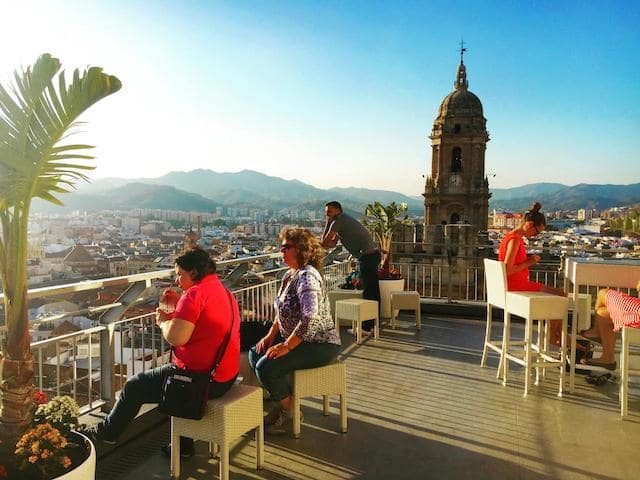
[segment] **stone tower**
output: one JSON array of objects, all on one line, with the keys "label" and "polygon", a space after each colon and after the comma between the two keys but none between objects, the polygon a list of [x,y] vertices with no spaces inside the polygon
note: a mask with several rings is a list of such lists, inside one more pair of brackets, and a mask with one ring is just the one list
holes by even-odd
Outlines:
[{"label": "stone tower", "polygon": [[454,90],[443,99],[430,136],[432,152],[431,174],[426,176],[424,197],[425,201],[424,231],[426,243],[441,242],[444,236],[443,225],[460,224],[469,225],[464,231],[465,239],[474,244],[477,231],[487,230],[488,218],[488,201],[490,197],[488,181],[485,175],[485,155],[486,145],[489,140],[482,104],[478,97],[468,90],[467,72],[463,61],[464,47],[460,51],[461,57],[454,85]]}]

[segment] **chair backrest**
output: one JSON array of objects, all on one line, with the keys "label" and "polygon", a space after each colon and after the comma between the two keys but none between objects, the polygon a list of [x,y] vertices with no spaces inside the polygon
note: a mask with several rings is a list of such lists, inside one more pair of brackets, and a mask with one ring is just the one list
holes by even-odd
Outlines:
[{"label": "chair backrest", "polygon": [[507,287],[506,265],[502,262],[484,258],[485,280],[487,299],[487,303],[501,308],[505,308],[505,302]]}]

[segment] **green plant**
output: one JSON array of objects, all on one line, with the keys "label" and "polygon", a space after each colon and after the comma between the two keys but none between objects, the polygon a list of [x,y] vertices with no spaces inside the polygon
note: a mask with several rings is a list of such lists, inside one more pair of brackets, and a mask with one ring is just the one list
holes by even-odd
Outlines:
[{"label": "green plant", "polygon": [[38,406],[34,415],[33,424],[39,424],[48,423],[64,434],[68,434],[70,431],[78,426],[79,407],[75,400],[68,396],[56,396],[48,402]]},{"label": "green plant", "polygon": [[370,232],[379,243],[383,255],[382,264],[380,270],[380,278],[389,278],[391,275],[390,266],[392,251],[392,243],[394,235],[400,231],[405,226],[414,224],[406,215],[407,207],[407,203],[398,203],[392,202],[388,205],[384,205],[377,201],[372,204],[368,204],[364,212],[365,216],[363,223]]},{"label": "green plant", "polygon": [[0,424],[8,434],[16,438],[31,422],[32,410],[30,400],[33,394],[34,366],[28,330],[27,277],[28,221],[32,199],[37,197],[58,205],[62,204],[57,195],[70,191],[76,181],[88,179],[84,172],[93,168],[84,162],[93,158],[86,153],[92,146],[68,142],[69,135],[81,114],[99,100],[119,90],[122,84],[116,77],[105,74],[100,67],[91,67],[83,71],[75,70],[70,81],[66,79],[59,60],[45,53],[31,66],[14,74],[13,84],[8,87],[0,85],[0,276],[4,299],[4,308],[7,336],[0,361]]}]

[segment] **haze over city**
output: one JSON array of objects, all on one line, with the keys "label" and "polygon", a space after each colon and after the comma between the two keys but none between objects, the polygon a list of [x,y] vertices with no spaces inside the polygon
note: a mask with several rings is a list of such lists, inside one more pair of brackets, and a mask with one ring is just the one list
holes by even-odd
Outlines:
[{"label": "haze over city", "polygon": [[288,179],[297,179],[322,188],[353,186],[400,191],[409,195],[421,194],[431,161],[429,135],[441,101],[453,88],[462,37],[468,50],[465,55],[470,90],[481,99],[491,139],[487,147],[486,168],[493,189],[537,182],[629,184],[640,181],[640,112],[640,75],[632,54],[640,44],[640,3],[627,1],[601,3],[577,2],[457,2],[445,5],[440,2],[156,2],[116,0],[100,4],[72,0],[26,1],[3,4],[4,27],[0,32],[2,44],[11,46],[0,51],[3,84],[16,68],[29,66],[43,51],[59,57],[67,70],[92,63],[123,79],[123,91],[84,116],[90,124],[82,140],[97,145],[94,177],[155,177],[174,170],[205,168],[223,172],[250,169]]}]

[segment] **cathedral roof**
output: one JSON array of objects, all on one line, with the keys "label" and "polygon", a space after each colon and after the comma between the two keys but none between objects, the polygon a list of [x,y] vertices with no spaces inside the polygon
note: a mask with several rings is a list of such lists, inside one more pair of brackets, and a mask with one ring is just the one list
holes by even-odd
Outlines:
[{"label": "cathedral roof", "polygon": [[447,95],[443,100],[440,106],[438,117],[442,118],[449,115],[456,116],[483,116],[483,108],[480,99],[468,89],[468,82],[466,76],[466,68],[462,60],[458,67],[457,76],[454,85],[454,91]]}]

